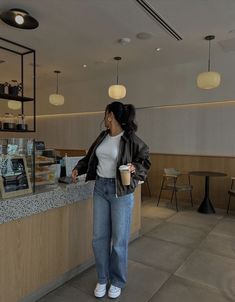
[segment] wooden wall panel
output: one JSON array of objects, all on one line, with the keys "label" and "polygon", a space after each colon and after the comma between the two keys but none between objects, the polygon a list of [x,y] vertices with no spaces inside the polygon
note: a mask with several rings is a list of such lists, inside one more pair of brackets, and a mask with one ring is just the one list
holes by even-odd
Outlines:
[{"label": "wooden wall panel", "polygon": [[[181,171],[186,172],[196,170],[205,170],[223,172],[228,175],[225,177],[214,177],[210,178],[210,197],[216,207],[226,209],[228,198],[227,192],[230,186],[230,177],[235,175],[235,157],[230,157],[187,155],[161,154],[151,154],[151,160],[152,164],[148,178],[152,195],[157,199],[159,193],[163,170],[165,168],[175,167]],[[200,203],[204,195],[204,178],[197,176],[191,176],[191,182],[193,186],[193,199],[195,203]],[[187,193],[179,193],[179,199],[185,202],[190,200]],[[143,189],[143,195],[149,195],[146,187],[144,184]],[[165,191],[162,196],[164,198],[169,198],[169,192]]]},{"label": "wooden wall panel", "polygon": [[86,154],[86,150],[82,149],[74,149],[76,150],[70,149],[56,149],[56,150],[60,156],[63,156],[61,157],[65,156],[66,153],[67,155],[68,156],[85,156]]}]

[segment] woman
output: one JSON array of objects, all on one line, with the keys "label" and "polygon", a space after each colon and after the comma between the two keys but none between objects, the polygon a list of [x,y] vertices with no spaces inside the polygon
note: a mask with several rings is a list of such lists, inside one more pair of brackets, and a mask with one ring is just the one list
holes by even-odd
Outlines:
[{"label": "woman", "polygon": [[[94,291],[94,295],[98,298],[103,297],[106,293],[106,288],[109,282],[111,285],[107,294],[111,298],[116,298],[120,296],[121,290],[126,285],[128,253],[128,246],[131,218],[134,199],[133,192],[139,181],[146,178],[147,171],[150,167],[149,152],[147,145],[139,138],[135,134],[137,127],[135,120],[135,108],[132,104],[124,105],[120,102],[116,101],[106,106],[104,122],[107,130],[102,132],[90,148],[86,156],[77,163],[72,173],[73,181],[76,181],[76,176],[87,173],[86,180],[96,180],[93,196],[94,203],[93,210],[93,239],[92,244],[95,257],[96,266],[98,277],[98,282]],[[131,183],[127,186],[122,185],[119,167],[128,164],[131,175]]]}]

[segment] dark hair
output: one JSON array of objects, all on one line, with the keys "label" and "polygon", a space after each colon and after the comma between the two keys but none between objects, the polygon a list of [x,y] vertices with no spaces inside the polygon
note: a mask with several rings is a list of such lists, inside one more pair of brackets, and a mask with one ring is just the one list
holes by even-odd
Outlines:
[{"label": "dark hair", "polygon": [[115,118],[125,132],[131,133],[137,131],[137,125],[135,119],[135,115],[136,111],[134,106],[131,104],[124,104],[120,102],[116,101],[114,101],[106,106],[106,110],[105,111],[110,113],[111,112],[113,113]]}]

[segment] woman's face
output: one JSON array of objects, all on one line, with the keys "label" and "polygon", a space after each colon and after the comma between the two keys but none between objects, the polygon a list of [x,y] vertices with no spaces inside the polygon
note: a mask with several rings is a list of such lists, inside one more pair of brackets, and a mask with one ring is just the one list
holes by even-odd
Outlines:
[{"label": "woman's face", "polygon": [[107,110],[105,113],[104,122],[106,128],[109,129],[110,128],[111,112],[110,114]]}]

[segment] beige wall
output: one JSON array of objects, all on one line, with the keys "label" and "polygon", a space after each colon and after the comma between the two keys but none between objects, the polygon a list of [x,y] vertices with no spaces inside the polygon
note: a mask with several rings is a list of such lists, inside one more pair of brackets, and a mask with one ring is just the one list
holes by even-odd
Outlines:
[{"label": "beige wall", "polygon": [[[137,110],[137,119],[139,127],[138,134],[150,147],[151,153],[197,154],[200,155],[218,155],[233,156],[235,153],[235,145],[233,139],[235,108],[235,104],[218,104],[216,105],[179,107]],[[38,130],[36,136],[39,139],[45,140],[47,146],[50,147],[66,149],[87,149],[97,136],[101,129],[100,124],[103,118],[103,113],[79,115],[66,116],[42,117],[38,118],[37,126]]]}]

